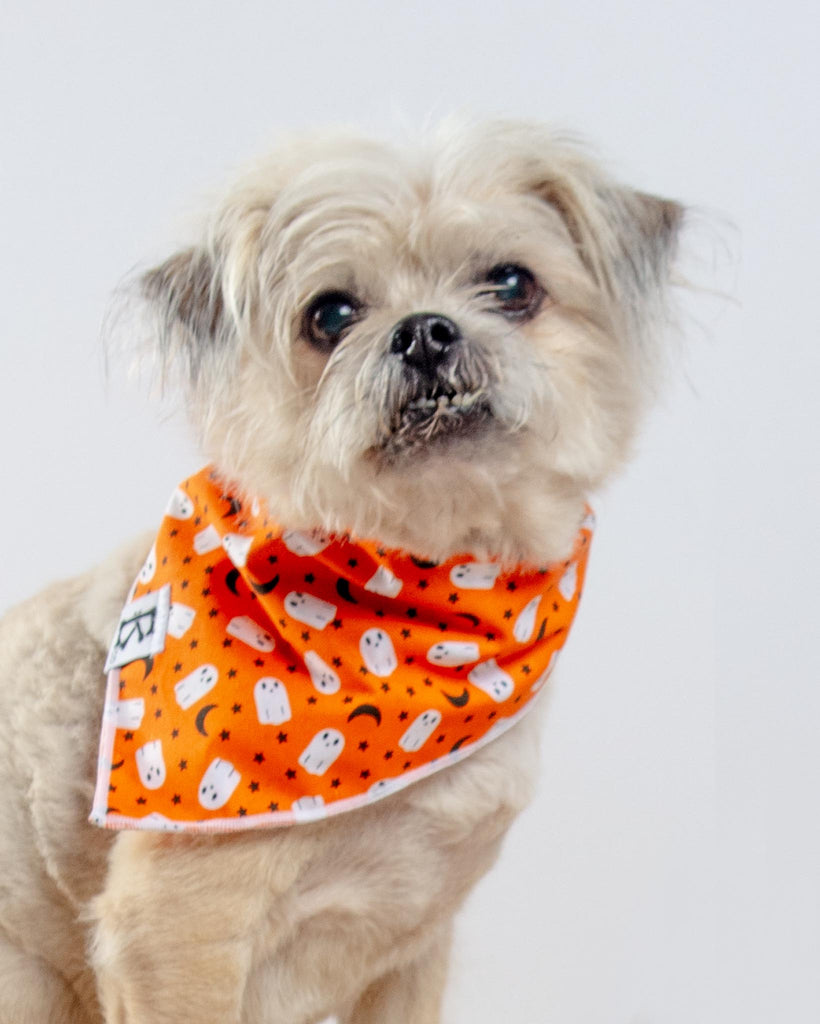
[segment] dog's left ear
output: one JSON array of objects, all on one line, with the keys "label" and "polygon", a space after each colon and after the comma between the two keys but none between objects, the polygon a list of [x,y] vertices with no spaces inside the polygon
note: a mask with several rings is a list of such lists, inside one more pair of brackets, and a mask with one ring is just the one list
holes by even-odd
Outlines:
[{"label": "dog's left ear", "polygon": [[576,172],[537,183],[536,192],[560,213],[575,244],[580,257],[601,288],[617,301],[634,305],[642,300],[653,303],[665,289],[676,250],[679,231],[683,220],[684,208],[676,202],[636,191],[596,177],[593,173],[580,173]]}]

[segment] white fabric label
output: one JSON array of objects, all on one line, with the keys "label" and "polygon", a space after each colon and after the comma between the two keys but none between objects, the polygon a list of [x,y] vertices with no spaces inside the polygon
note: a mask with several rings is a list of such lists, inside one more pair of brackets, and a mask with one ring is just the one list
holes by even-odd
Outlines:
[{"label": "white fabric label", "polygon": [[138,660],[151,657],[164,650],[171,605],[171,585],[167,584],[158,590],[144,595],[128,603],[123,609],[105,665],[106,672]]}]

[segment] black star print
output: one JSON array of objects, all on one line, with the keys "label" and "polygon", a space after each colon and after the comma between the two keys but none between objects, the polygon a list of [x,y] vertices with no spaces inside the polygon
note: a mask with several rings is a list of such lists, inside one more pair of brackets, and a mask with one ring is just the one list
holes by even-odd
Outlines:
[{"label": "black star print", "polygon": [[274,812],[279,809],[278,808],[278,803],[276,802],[272,802],[268,805],[270,812]]},{"label": "black star print", "polygon": [[280,626],[284,629],[288,628],[287,627],[287,623],[285,619],[281,617],[278,621]]},{"label": "black star print", "polygon": [[301,633],[301,639],[304,641],[309,641],[310,639],[310,635],[309,631],[306,630]]},{"label": "black star print", "polygon": [[473,718],[473,714],[468,714],[470,715],[465,716],[464,720],[465,724],[469,723]]},{"label": "black star print", "polygon": [[207,574],[212,574],[214,570],[215,566],[211,565],[210,565],[206,567],[205,566],[204,573]]},{"label": "black star print", "polygon": [[119,689],[121,693],[124,689],[125,689],[126,685],[125,681],[121,680],[120,679],[119,685]]},{"label": "black star print", "polygon": [[363,665],[362,664],[359,668],[359,673],[365,676],[369,674],[368,669]]},{"label": "black star print", "polygon": [[428,677],[425,677],[423,681],[425,686],[429,687],[433,685],[433,681]]},{"label": "black star print", "polygon": [[145,798],[141,796],[137,798],[137,804],[143,805],[147,802]]},{"label": "black star print", "polygon": [[220,734],[221,741],[227,741],[230,737],[230,731],[226,730],[222,730]]},{"label": "black star print", "polygon": [[423,590],[427,588],[429,585],[427,580],[423,579],[417,583],[417,587]]},{"label": "black star print", "polygon": [[401,631],[401,634],[403,638],[410,638],[411,634],[411,630],[407,628],[403,628]]},{"label": "black star print", "polygon": [[496,711],[491,711],[488,716],[488,720],[490,720],[496,717]]},{"label": "black star print", "polygon": [[515,698],[514,703],[516,703],[520,702],[522,694],[518,694]]},{"label": "black star print", "polygon": [[408,608],[406,611],[407,616],[411,618],[413,618],[417,616],[417,609],[415,608]]},{"label": "black star print", "polygon": [[513,613],[511,609],[507,609],[504,613],[504,619],[508,619],[512,618]]},{"label": "black star print", "polygon": [[360,772],[360,778],[364,779],[368,779],[369,778],[371,773],[368,769],[365,769]]},{"label": "black star print", "polygon": [[154,695],[158,692],[158,688],[157,684],[152,684],[151,689],[151,694]]},{"label": "black star print", "polygon": [[182,590],[186,589],[189,585],[189,580],[185,579],[183,579],[180,585]]},{"label": "black star print", "polygon": [[454,592],[449,594],[448,599],[449,603],[454,603],[458,602],[459,598],[458,593]]},{"label": "black star print", "polygon": [[342,628],[343,624],[342,620],[338,619],[334,619],[331,624],[332,624],[333,628],[337,630]]},{"label": "black star print", "polygon": [[334,778],[331,782],[331,787],[334,788],[338,788],[340,785],[340,779],[336,778]]},{"label": "black star print", "polygon": [[406,686],[406,693],[411,697],[415,695],[415,691],[412,687],[408,686],[407,688]]},{"label": "black star print", "polygon": [[129,741],[133,739],[133,732],[127,731],[126,731],[124,735],[124,740]]},{"label": "black star print", "polygon": [[[161,565],[165,566],[166,565],[168,560],[166,555],[164,556],[161,561]],[[190,558],[188,558],[187,561],[190,561]]]},{"label": "black star print", "polygon": [[436,743],[440,743],[444,742],[445,738],[444,734],[437,736]]},{"label": "black star print", "polygon": [[292,769],[288,769],[285,774],[287,778],[291,780],[296,778],[296,771]]},{"label": "black star print", "polygon": [[382,691],[386,693],[390,691],[390,687],[388,683],[381,683],[381,687]]},{"label": "black star print", "polygon": [[174,537],[178,535],[178,529],[175,528],[170,531],[169,536]]},{"label": "black star print", "polygon": [[307,702],[312,705],[317,703],[317,699],[315,696],[311,696],[307,698]]},{"label": "black star print", "polygon": [[[277,563],[278,559],[277,555],[271,555],[267,557],[267,561],[272,565]],[[270,534],[267,539],[272,539],[272,534]]]},{"label": "black star print", "polygon": [[181,797],[178,793],[173,795],[172,800],[173,804],[177,805],[182,802],[181,801]]},{"label": "black star print", "polygon": [[337,656],[332,659],[332,664],[336,667],[341,667],[342,665],[342,659]]},{"label": "black star print", "polygon": [[527,675],[531,673],[531,669],[529,665],[527,664],[526,664],[522,666],[521,670],[523,674]]},{"label": "black star print", "polygon": [[232,646],[232,640],[228,638],[227,638],[223,640],[222,644],[223,648],[228,648]]},{"label": "black star print", "polygon": [[155,718],[159,719],[162,715],[162,709],[157,708],[155,712]]},{"label": "black star print", "polygon": [[254,665],[258,667],[264,667],[264,660],[260,658],[256,658],[254,661]]},{"label": "black star print", "polygon": [[171,735],[173,739],[178,738],[179,734],[179,730],[175,728],[174,730],[173,728]]},{"label": "black star print", "polygon": [[365,740],[364,740],[359,743],[358,748],[361,751],[366,751],[369,747],[369,743]]},{"label": "black star print", "polygon": [[287,671],[292,674],[296,672],[297,670],[297,666],[295,665],[288,665],[287,667]]},{"label": "black star print", "polygon": [[559,610],[559,606],[558,603],[554,602],[552,606],[553,610],[553,611],[557,612]]},{"label": "black star print", "polygon": [[277,736],[277,739],[280,744],[287,742],[288,737],[286,732],[280,731]]},{"label": "black star print", "polygon": [[376,616],[380,617],[384,617],[385,613],[386,612],[382,609],[377,609],[375,612]]},{"label": "black star print", "polygon": [[438,628],[442,631],[446,631],[448,627],[447,623],[445,622],[441,622],[438,624]]},{"label": "black star print", "polygon": [[303,580],[307,583],[311,583],[315,582],[315,576],[311,573],[306,573]]},{"label": "black star print", "polygon": [[506,585],[506,589],[511,592],[516,590],[517,586],[515,581],[510,580]]},{"label": "black star print", "polygon": [[235,714],[240,713],[242,709],[242,705],[238,703],[235,703],[232,707],[232,712]]},{"label": "black star print", "polygon": [[174,666],[174,672],[178,672],[182,670],[182,665],[180,662],[176,662]]},{"label": "black star print", "polygon": [[239,816],[244,816],[247,814],[247,810],[243,807],[240,806],[237,812]]},{"label": "black star print", "polygon": [[264,762],[265,758],[264,754],[260,752],[254,755],[254,761],[260,764]]},{"label": "black star print", "polygon": [[212,618],[216,617],[218,615],[218,611],[215,607],[209,611],[209,617]]},{"label": "black star print", "polygon": [[186,556],[183,560],[183,564],[189,564],[192,560],[191,556]]},{"label": "black star print", "polygon": [[387,750],[384,755],[384,760],[388,760],[392,759],[393,755],[393,751],[391,750]]},{"label": "black star print", "polygon": [[353,699],[353,697],[349,695],[343,698],[343,703],[346,704],[352,703]]},{"label": "black star print", "polygon": [[406,761],[403,765],[403,770],[406,770],[411,767],[412,763],[411,761]]},{"label": "black star print", "polygon": [[198,641],[195,639],[190,642],[189,646],[192,651],[198,647]]},{"label": "black star print", "polygon": [[406,720],[408,717],[408,712],[406,711],[401,711],[399,715],[399,720],[402,721]]},{"label": "black star print", "polygon": [[352,558],[348,560],[348,565],[352,568],[356,568],[358,564],[357,560],[354,558]]},{"label": "black star print", "polygon": [[233,668],[230,668],[227,674],[229,678],[233,678],[237,675],[237,671]]},{"label": "black star print", "polygon": [[260,786],[259,781],[251,781],[248,788],[253,792],[259,791]]},{"label": "black star print", "polygon": [[405,659],[405,664],[410,665],[414,663],[414,657],[412,656],[407,656]]},{"label": "black star print", "polygon": [[201,596],[206,597],[210,596],[211,590],[210,592],[210,588],[206,587],[201,590]]},{"label": "black star print", "polygon": [[485,635],[486,639],[490,641],[494,641],[496,638],[495,634],[492,632],[487,632]]}]

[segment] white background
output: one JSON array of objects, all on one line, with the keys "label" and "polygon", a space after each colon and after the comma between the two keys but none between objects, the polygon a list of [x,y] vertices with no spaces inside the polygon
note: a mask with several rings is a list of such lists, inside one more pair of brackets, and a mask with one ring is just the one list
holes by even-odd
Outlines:
[{"label": "white background", "polygon": [[342,122],[391,136],[455,109],[542,119],[584,133],[623,179],[710,211],[732,257],[707,240],[693,269],[700,284],[728,292],[728,299],[683,295],[684,349],[662,404],[648,423],[631,470],[597,502],[600,523],[581,614],[552,694],[539,798],[510,834],[500,865],[479,887],[461,919],[446,1013],[449,1024],[806,1024],[820,1020],[817,788],[818,678],[818,305],[818,18],[816,4],[658,0],[507,3],[306,2],[51,4],[5,2],[0,29],[2,155],[0,429],[2,439],[0,609],[31,593],[51,578],[81,570],[139,528],[154,524],[173,485],[200,465],[179,418],[170,419],[116,373],[105,382],[98,333],[109,293],[135,264],[163,257],[185,238],[183,220],[235,165],[263,150],[283,129]]}]

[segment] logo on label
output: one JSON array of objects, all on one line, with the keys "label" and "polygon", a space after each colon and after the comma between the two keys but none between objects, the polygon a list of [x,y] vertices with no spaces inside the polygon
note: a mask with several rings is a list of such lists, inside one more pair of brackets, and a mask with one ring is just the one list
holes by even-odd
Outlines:
[{"label": "logo on label", "polygon": [[158,591],[146,594],[126,605],[122,612],[106,662],[105,671],[121,667],[135,661],[156,655],[164,649],[170,611],[171,584],[167,584]]}]

